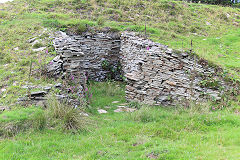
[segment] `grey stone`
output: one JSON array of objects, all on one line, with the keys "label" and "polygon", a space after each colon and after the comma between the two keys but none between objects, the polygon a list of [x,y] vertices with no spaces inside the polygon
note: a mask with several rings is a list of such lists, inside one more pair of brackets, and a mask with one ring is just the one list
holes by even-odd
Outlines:
[{"label": "grey stone", "polygon": [[50,91],[52,87],[48,86],[43,88],[43,89],[47,91]]},{"label": "grey stone", "polygon": [[35,92],[31,92],[31,97],[41,97],[46,95],[48,93],[45,91],[37,91]]},{"label": "grey stone", "polygon": [[184,57],[187,57],[188,55],[188,53],[184,52],[180,54]]},{"label": "grey stone", "polygon": [[31,43],[35,41],[37,37],[35,37],[30,39],[29,38],[28,43]]},{"label": "grey stone", "polygon": [[36,44],[41,42],[39,40],[35,40],[32,42],[32,46],[33,46]]},{"label": "grey stone", "polygon": [[62,84],[60,83],[58,83],[53,86],[56,88],[61,88],[62,86]]},{"label": "grey stone", "polygon": [[[101,81],[107,78],[107,75],[110,74],[110,70],[105,71],[101,64],[103,58],[108,61],[110,65],[114,66],[119,63],[119,55],[118,55],[120,48],[120,37],[113,33],[103,33],[99,32],[93,34],[88,32],[82,35],[68,35],[63,32],[57,32],[54,39],[54,45],[57,52],[61,55],[62,63],[59,63],[59,57],[53,60],[53,62],[58,62],[58,64],[53,64],[48,67],[49,73],[56,77],[61,74],[69,75],[79,72],[81,73],[81,75],[85,72],[87,72],[90,78],[97,81]],[[112,75],[114,79],[119,79],[120,75],[120,72],[116,72],[116,74]],[[80,83],[84,83],[84,78],[79,77],[77,78],[83,81]]]},{"label": "grey stone", "polygon": [[[206,75],[206,76],[210,73],[214,74],[215,73],[213,68],[208,66],[207,69],[203,68],[201,64],[198,64],[199,60],[196,58],[196,65],[193,57],[186,52],[178,53],[174,53],[174,51],[166,46],[153,42],[149,40],[143,40],[141,37],[137,36],[133,33],[129,33],[123,32],[121,37],[122,43],[120,50],[120,55],[123,72],[126,78],[128,85],[126,85],[126,99],[130,101],[140,101],[149,104],[175,105],[177,103],[181,103],[178,99],[190,99],[200,101],[204,101],[209,98],[208,96],[200,97],[200,95],[205,94],[209,94],[208,89],[200,87],[199,85],[202,80],[201,75]],[[211,96],[218,100],[220,91],[216,90],[214,95],[211,90]],[[155,46],[150,49],[146,52],[145,46]],[[196,75],[192,81],[191,77],[196,71]],[[221,79],[222,85],[229,86],[222,80]],[[143,61],[145,63],[138,64],[139,60]]]},{"label": "grey stone", "polygon": [[109,113],[107,111],[102,109],[98,109],[98,113],[101,114]]},{"label": "grey stone", "polygon": [[119,101],[114,101],[111,103],[115,104],[120,102]]},{"label": "grey stone", "polygon": [[46,49],[46,47],[39,47],[41,48],[33,49],[31,50],[34,52],[38,52],[42,51]]},{"label": "grey stone", "polygon": [[122,112],[133,112],[137,110],[138,109],[133,108],[129,108],[124,106],[125,107],[121,106],[118,106],[118,109],[116,109],[113,111],[117,113]]},{"label": "grey stone", "polygon": [[0,106],[0,113],[6,110],[9,110],[9,107],[5,106]]}]

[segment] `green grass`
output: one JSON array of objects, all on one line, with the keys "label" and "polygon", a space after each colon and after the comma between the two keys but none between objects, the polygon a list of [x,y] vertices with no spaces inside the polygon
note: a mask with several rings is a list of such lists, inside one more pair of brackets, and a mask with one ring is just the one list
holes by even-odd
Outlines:
[{"label": "green grass", "polygon": [[37,114],[41,113],[41,110],[40,109],[32,108],[23,108],[15,110],[14,110],[10,112],[4,112],[4,113],[0,115],[0,122],[6,122],[19,121],[23,121],[28,119],[29,117],[34,116]]},{"label": "green grass", "polygon": [[[239,140],[240,132],[240,121],[238,115],[225,111],[218,111],[214,112],[208,111],[204,113],[197,112],[193,112],[189,110],[183,110],[160,108],[143,108],[133,114],[120,113],[96,116],[91,117],[97,122],[98,127],[90,132],[77,134],[63,133],[56,130],[46,130],[39,132],[29,132],[22,134],[10,139],[1,140],[0,148],[0,159],[147,159],[148,154],[153,153],[157,155],[158,159],[218,159],[238,159],[240,146]],[[148,111],[146,116],[144,111]]]},{"label": "green grass", "polygon": [[[193,50],[201,57],[206,59],[224,68],[229,72],[237,79],[239,79],[240,71],[239,73],[240,65],[240,54],[239,50],[240,42],[240,30],[238,27],[238,29],[230,31],[229,31],[218,36],[212,37],[205,37],[201,36],[197,37],[192,37],[193,43]],[[180,41],[178,42],[169,42],[170,47],[171,46],[175,46],[177,48],[181,48],[182,45],[184,50],[188,47],[184,47],[188,44],[184,44],[184,41]],[[187,41],[190,42],[190,39]]]},{"label": "green grass", "polygon": [[89,86],[90,90],[91,93],[92,91],[93,96],[91,100],[92,101],[91,106],[95,108],[98,107],[102,108],[106,106],[112,106],[117,105],[112,103],[114,101],[118,101],[120,102],[116,104],[126,103],[125,96],[125,85],[121,83],[117,82],[103,82],[97,83],[92,82]]},{"label": "green grass", "polygon": [[10,111],[11,112],[5,112],[0,115],[0,136],[3,137],[9,137],[14,136],[19,133],[31,129],[29,128],[36,130],[42,130],[45,126],[46,120],[45,122],[44,114],[43,110],[39,108],[32,107],[30,108],[22,108]]},{"label": "green grass", "polygon": [[[91,123],[85,124],[85,131],[72,133],[55,126],[59,126],[62,121],[65,122],[65,118],[56,119],[55,116],[46,119],[47,121],[44,127],[40,130],[32,129],[32,124],[30,127],[20,131],[15,137],[0,139],[0,159],[90,159],[147,159],[150,154],[157,156],[158,159],[216,159],[238,159],[240,146],[239,139],[240,133],[239,104],[240,100],[233,102],[229,108],[225,108],[221,110],[215,109],[210,104],[200,105],[191,105],[191,108],[173,107],[168,108],[160,107],[154,107],[137,104],[130,105],[141,109],[132,113],[114,113],[113,110],[119,104],[112,104],[112,102],[117,100],[122,104],[124,95],[123,88],[124,84],[109,82],[101,83],[89,83],[89,89],[93,94],[92,103],[90,103],[92,112],[90,118]],[[4,111],[0,117],[0,124],[3,126],[9,125],[9,122],[22,122],[22,124],[31,123],[38,119],[37,113],[46,113],[43,115],[55,115],[55,113],[66,113],[58,110],[58,104],[51,100],[50,103],[50,110],[44,110],[37,108],[16,109],[11,111]],[[97,108],[105,108],[109,113],[107,114],[96,114]],[[104,106],[111,106],[107,110]],[[108,98],[111,94],[114,98]]]}]

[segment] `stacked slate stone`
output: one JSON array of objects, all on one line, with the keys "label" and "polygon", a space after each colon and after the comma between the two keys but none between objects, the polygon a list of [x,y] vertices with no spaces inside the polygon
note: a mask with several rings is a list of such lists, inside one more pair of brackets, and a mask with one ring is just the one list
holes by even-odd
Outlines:
[{"label": "stacked slate stone", "polygon": [[63,71],[63,61],[60,56],[61,55],[56,56],[47,66],[47,74],[52,77],[59,77]]},{"label": "stacked slate stone", "polygon": [[[204,77],[209,77],[209,75],[216,75],[216,69],[212,67],[210,67],[199,59],[186,53],[177,52],[165,46],[147,39],[145,39],[135,35],[135,33],[123,32],[121,38],[122,44],[120,52],[121,58],[121,62],[124,75],[127,79],[128,84],[126,87],[126,98],[130,101],[140,101],[148,104],[165,105],[174,105],[178,103],[182,103],[185,99],[199,101],[203,101],[209,98],[220,99],[222,92],[218,87],[211,86],[205,87],[199,84],[204,81]],[[230,88],[224,81],[220,81],[218,86],[226,86],[225,90]],[[216,76],[212,79],[218,79],[218,77]]]},{"label": "stacked slate stone", "polygon": [[[116,33],[105,33],[101,32],[95,33],[90,33],[88,32],[81,35],[68,35],[63,32],[58,32],[53,42],[56,50],[60,57],[58,61],[54,61],[50,62],[52,70],[50,66],[48,72],[55,75],[60,74],[59,70],[54,70],[54,68],[62,68],[64,75],[73,77],[78,78],[83,84],[87,77],[93,80],[97,81],[101,81],[107,79],[111,71],[106,69],[102,66],[103,62],[106,62],[113,67],[117,67],[119,63],[120,38],[120,36]],[[119,79],[121,73],[117,73],[114,77],[110,77],[115,79]]]},{"label": "stacked slate stone", "polygon": [[[68,35],[63,32],[57,32],[53,42],[56,50],[59,55],[49,64],[48,73],[56,76],[73,77],[78,80],[84,85],[87,78],[97,81],[101,81],[107,78],[111,78],[120,80],[122,72],[127,79],[126,94],[126,99],[130,101],[138,101],[149,104],[164,105],[173,105],[181,103],[185,103],[185,100],[204,101],[210,99],[219,100],[225,91],[232,89],[232,85],[224,81],[221,76],[217,75],[219,68],[209,66],[208,62],[193,55],[185,52],[172,50],[166,46],[138,36],[134,33],[128,32],[124,32],[121,34],[108,32],[84,33],[81,35]],[[119,70],[119,63],[121,67]]]}]

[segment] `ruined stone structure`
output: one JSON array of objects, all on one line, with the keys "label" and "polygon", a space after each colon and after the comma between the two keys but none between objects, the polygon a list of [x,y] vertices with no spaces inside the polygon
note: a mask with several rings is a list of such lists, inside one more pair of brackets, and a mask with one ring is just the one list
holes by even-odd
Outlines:
[{"label": "ruined stone structure", "polygon": [[[174,51],[166,46],[138,36],[134,33],[124,32],[120,35],[116,33],[87,33],[80,35],[68,35],[59,31],[54,40],[54,45],[59,56],[54,59],[49,67],[49,73],[56,75],[80,75],[80,77],[87,72],[89,78],[99,81],[106,79],[110,73],[115,75],[111,78],[120,79],[120,73],[126,77],[127,84],[126,89],[126,98],[130,101],[140,101],[148,104],[165,105],[174,105],[188,99],[199,101],[203,101],[209,98],[212,98],[216,100],[220,99],[222,92],[231,88],[229,85],[216,75],[217,69],[210,67],[206,61],[193,56],[186,52]],[[121,65],[121,72],[119,66],[119,62]]]},{"label": "ruined stone structure", "polygon": [[56,50],[59,55],[52,62],[48,71],[54,75],[59,75],[62,71],[66,74],[82,79],[86,76],[96,81],[101,81],[107,78],[112,78],[118,80],[120,79],[119,57],[120,43],[120,38],[119,34],[115,33],[97,33],[95,34],[87,33],[80,35],[67,35],[63,32],[57,32],[56,38],[54,39],[53,43]]}]

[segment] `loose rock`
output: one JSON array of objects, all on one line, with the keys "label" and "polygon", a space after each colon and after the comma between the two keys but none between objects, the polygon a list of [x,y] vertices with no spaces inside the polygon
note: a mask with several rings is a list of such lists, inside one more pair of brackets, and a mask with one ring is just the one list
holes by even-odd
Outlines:
[{"label": "loose rock", "polygon": [[103,114],[108,113],[106,110],[100,109],[98,111],[99,114]]}]

